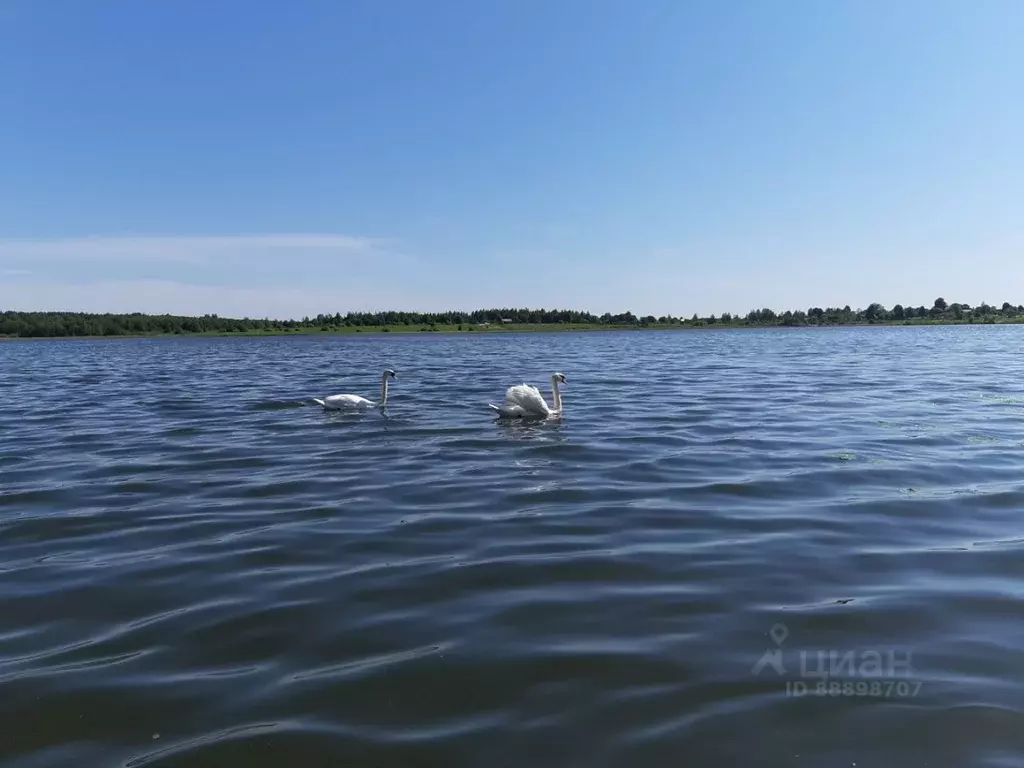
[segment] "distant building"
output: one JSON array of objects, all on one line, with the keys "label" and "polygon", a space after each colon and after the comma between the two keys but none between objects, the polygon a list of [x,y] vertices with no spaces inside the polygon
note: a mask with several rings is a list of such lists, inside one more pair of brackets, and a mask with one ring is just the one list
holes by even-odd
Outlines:
[{"label": "distant building", "polygon": [[512,320],[508,318],[501,318],[501,322],[506,324],[511,323],[512,323]]}]

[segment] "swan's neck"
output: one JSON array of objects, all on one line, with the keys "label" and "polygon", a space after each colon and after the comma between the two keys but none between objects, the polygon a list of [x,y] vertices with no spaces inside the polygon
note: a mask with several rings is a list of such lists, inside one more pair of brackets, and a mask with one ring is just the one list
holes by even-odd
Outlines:
[{"label": "swan's neck", "polygon": [[552,377],[552,382],[553,400],[554,406],[553,410],[561,413],[562,405],[560,393],[558,385],[558,381],[557,377]]},{"label": "swan's neck", "polygon": [[381,400],[379,404],[380,407],[384,407],[386,405],[388,396],[388,379],[386,375],[382,379],[382,385]]}]

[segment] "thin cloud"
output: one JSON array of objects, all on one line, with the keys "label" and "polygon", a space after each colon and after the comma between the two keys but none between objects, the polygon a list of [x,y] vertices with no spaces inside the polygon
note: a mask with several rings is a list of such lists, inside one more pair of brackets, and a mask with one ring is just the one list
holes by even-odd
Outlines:
[{"label": "thin cloud", "polygon": [[56,239],[0,239],[0,263],[57,261],[175,263],[195,264],[224,259],[245,258],[255,253],[285,255],[291,253],[321,256],[343,254],[360,255],[383,249],[390,240],[330,234],[270,234],[219,236],[92,236]]},{"label": "thin cloud", "polygon": [[6,285],[0,280],[0,308],[19,311],[122,312],[166,313],[188,315],[218,314],[225,317],[244,317],[280,319],[295,319],[320,313],[405,308],[413,304],[415,295],[392,286],[382,286],[370,281],[349,281],[341,288],[325,287],[314,289],[285,286],[267,287],[214,286],[163,280],[103,280],[84,284],[61,282],[28,282]]}]

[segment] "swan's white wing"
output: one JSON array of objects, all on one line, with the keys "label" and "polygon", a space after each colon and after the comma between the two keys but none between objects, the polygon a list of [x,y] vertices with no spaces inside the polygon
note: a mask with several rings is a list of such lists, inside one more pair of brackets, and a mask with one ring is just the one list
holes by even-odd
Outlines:
[{"label": "swan's white wing", "polygon": [[369,406],[373,405],[372,401],[357,395],[351,394],[337,394],[323,399],[324,406],[330,408],[336,408],[360,406]]},{"label": "swan's white wing", "polygon": [[506,406],[517,406],[529,414],[546,415],[550,414],[550,408],[537,388],[523,384],[510,387],[506,393]]}]

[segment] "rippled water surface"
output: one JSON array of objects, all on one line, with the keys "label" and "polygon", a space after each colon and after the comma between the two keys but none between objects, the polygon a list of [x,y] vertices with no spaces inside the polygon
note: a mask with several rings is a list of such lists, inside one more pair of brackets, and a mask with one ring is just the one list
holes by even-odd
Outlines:
[{"label": "rippled water surface", "polygon": [[[9,342],[0,346],[0,761],[5,766],[645,766],[1022,766],[1024,755],[1024,327],[929,328],[306,338]],[[525,379],[548,392],[555,370],[567,374],[564,419],[531,425],[496,423],[486,404]],[[309,398],[343,391],[375,396],[384,367],[399,371],[386,413],[327,414]]]}]

